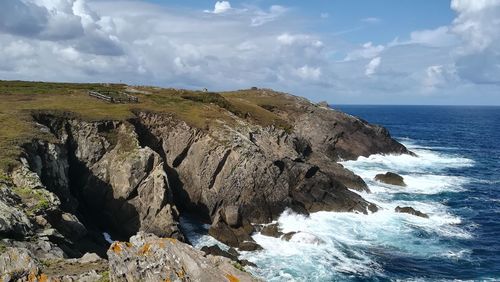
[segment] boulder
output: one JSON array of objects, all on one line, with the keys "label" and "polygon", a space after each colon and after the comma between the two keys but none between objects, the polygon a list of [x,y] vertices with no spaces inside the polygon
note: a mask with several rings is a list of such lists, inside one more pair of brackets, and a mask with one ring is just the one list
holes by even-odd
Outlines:
[{"label": "boulder", "polygon": [[251,275],[236,268],[230,259],[223,257],[209,255],[205,257],[203,252],[197,250],[190,246],[175,239],[167,238],[160,238],[148,233],[140,232],[130,239],[130,243],[118,242],[114,242],[108,251],[110,281],[116,282],[121,281],[217,281],[257,281]]},{"label": "boulder", "polygon": [[275,237],[276,238],[280,238],[283,234],[279,229],[279,225],[278,223],[274,223],[265,226],[261,229],[260,233],[265,236]]},{"label": "boulder", "polygon": [[0,254],[0,281],[34,281],[38,276],[40,272],[40,264],[37,260],[33,258],[33,254],[26,249],[22,248],[12,248],[8,247],[4,252]]},{"label": "boulder", "polygon": [[32,232],[32,225],[26,214],[22,210],[16,206],[16,202],[20,202],[20,199],[15,195],[12,192],[8,187],[0,184],[0,236],[3,236],[17,238],[22,238],[31,234]]},{"label": "boulder", "polygon": [[264,249],[260,246],[260,245],[253,241],[244,241],[239,244],[239,250],[242,251],[255,251]]},{"label": "boulder", "polygon": [[203,246],[201,249],[206,255],[219,256],[225,257],[230,259],[234,261],[238,261],[238,255],[235,255],[227,251],[222,250],[218,245],[214,245],[210,246]]},{"label": "boulder", "polygon": [[320,245],[325,243],[325,241],[313,234],[306,232],[289,232],[282,236],[281,239],[287,241],[292,241],[290,242],[309,244]]},{"label": "boulder", "polygon": [[407,186],[404,181],[403,177],[395,173],[389,172],[388,172],[384,174],[377,174],[374,179],[377,181],[388,184],[393,185],[399,186],[403,186],[403,187]]},{"label": "boulder", "polygon": [[329,108],[329,105],[327,101],[322,101],[320,102],[319,102],[316,104],[318,107]]},{"label": "boulder", "polygon": [[429,218],[429,216],[428,215],[424,213],[414,209],[415,208],[409,207],[402,207],[398,206],[395,208],[395,212],[401,213],[405,213],[421,217],[425,218]]},{"label": "boulder", "polygon": [[288,232],[281,236],[281,239],[286,241],[290,241],[292,238],[297,232]]},{"label": "boulder", "polygon": [[231,247],[235,247],[239,248],[242,243],[248,241],[253,242],[251,235],[254,231],[252,224],[247,220],[242,221],[239,227],[233,228],[226,222],[224,217],[221,211],[220,211],[214,220],[208,231],[209,235],[220,241],[225,244]]}]

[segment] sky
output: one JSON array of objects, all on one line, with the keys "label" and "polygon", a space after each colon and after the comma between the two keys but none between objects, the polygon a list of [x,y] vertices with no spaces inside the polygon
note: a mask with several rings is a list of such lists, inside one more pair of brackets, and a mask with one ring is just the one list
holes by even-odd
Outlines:
[{"label": "sky", "polygon": [[183,1],[153,0],[0,0],[0,79],[73,82],[121,82],[130,84],[221,91],[255,87],[268,88],[306,97],[314,101],[327,101],[332,104],[393,104],[500,105],[500,0],[281,0]]}]

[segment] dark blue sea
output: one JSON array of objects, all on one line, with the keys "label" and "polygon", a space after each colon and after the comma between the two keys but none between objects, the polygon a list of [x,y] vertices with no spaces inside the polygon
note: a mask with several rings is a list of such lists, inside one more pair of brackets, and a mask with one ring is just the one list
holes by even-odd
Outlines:
[{"label": "dark blue sea", "polygon": [[[370,187],[372,193],[362,193],[363,197],[382,208],[377,212],[369,215],[342,213],[320,212],[305,217],[286,211],[277,221],[285,231],[302,231],[302,235],[288,242],[258,234],[253,237],[265,249],[259,252],[243,253],[245,258],[257,264],[259,268],[249,268],[251,272],[267,281],[451,281],[460,280],[483,281],[500,281],[500,107],[430,106],[332,106],[338,109],[373,123],[385,126],[395,138],[404,144],[419,156],[374,155],[367,158],[362,157],[355,161],[346,161],[342,164],[362,177]],[[396,172],[403,176],[408,187],[385,185],[372,180],[375,175],[388,171]],[[396,206],[410,206],[429,215],[429,219],[394,212]],[[193,236],[192,241],[198,246],[214,243],[209,236]]]}]

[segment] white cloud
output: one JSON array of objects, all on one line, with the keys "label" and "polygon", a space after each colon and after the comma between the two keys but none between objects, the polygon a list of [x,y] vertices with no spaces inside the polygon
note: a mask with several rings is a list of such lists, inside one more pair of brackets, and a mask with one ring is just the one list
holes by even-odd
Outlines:
[{"label": "white cloud", "polygon": [[500,84],[500,1],[490,0],[467,1],[461,0],[453,0],[450,7],[458,13],[451,27],[451,31],[462,40],[462,44],[457,50],[457,69],[459,76],[471,82],[479,84]]},{"label": "white cloud", "polygon": [[325,19],[330,17],[330,14],[325,12],[324,12],[320,14],[320,18]]},{"label": "white cloud", "polygon": [[321,68],[317,67],[311,67],[307,65],[305,65],[295,70],[296,75],[301,78],[305,80],[317,80],[320,78],[321,74]]},{"label": "white cloud", "polygon": [[362,59],[370,59],[378,56],[381,52],[385,50],[385,47],[382,45],[375,45],[374,46],[372,42],[366,42],[360,48],[352,50],[348,53],[344,60],[347,61]]},{"label": "white cloud", "polygon": [[214,8],[212,11],[208,10],[205,10],[205,12],[217,14],[220,14],[228,12],[232,10],[232,8],[230,2],[226,1],[217,1],[214,6]]},{"label": "white cloud", "polygon": [[435,29],[429,30],[423,30],[415,31],[410,34],[410,41],[407,43],[412,43],[426,45],[433,47],[443,47],[452,46],[456,44],[457,40],[456,36],[450,33],[448,26],[442,26]]},{"label": "white cloud", "polygon": [[324,46],[323,42],[317,39],[315,39],[308,35],[300,34],[295,34],[283,33],[277,37],[277,40],[280,44],[285,45],[293,45],[295,44],[308,45],[312,47],[319,48]]},{"label": "white cloud", "polygon": [[381,19],[376,17],[366,17],[368,18],[364,18],[360,20],[365,23],[372,24],[380,23],[381,21]]},{"label": "white cloud", "polygon": [[251,19],[251,26],[255,26],[254,27],[263,25],[269,22],[275,21],[278,18],[284,14],[287,10],[284,6],[274,5],[270,7],[268,12],[262,11],[257,11],[255,16]]},{"label": "white cloud", "polygon": [[260,7],[256,6],[232,7],[230,3],[217,5],[208,13],[198,10],[182,10],[142,1],[40,0],[0,0],[0,79],[75,81],[122,81],[130,83],[190,88],[207,88],[221,90],[259,86],[291,92],[319,100],[332,99],[338,101],[372,103],[418,101],[418,94],[425,92],[430,97],[441,97],[488,85],[485,91],[500,93],[500,69],[499,8],[496,1],[452,1],[452,7],[457,13],[456,19],[449,25],[427,30],[418,30],[400,37],[407,39],[385,44],[367,42],[361,45],[352,44],[336,35],[316,33],[304,28],[307,19],[283,6]]},{"label": "white cloud", "polygon": [[367,76],[371,76],[375,74],[381,63],[381,58],[379,57],[374,57],[366,66],[365,71],[365,75]]}]

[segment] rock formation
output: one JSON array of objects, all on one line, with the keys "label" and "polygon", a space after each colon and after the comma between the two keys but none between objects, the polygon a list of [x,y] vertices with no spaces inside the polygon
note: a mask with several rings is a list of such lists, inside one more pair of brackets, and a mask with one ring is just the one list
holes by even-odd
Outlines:
[{"label": "rock formation", "polygon": [[[377,153],[412,153],[391,138],[387,130],[346,114],[314,104],[295,96],[263,91],[264,99],[279,99],[286,106],[276,107],[260,103],[252,106],[288,121],[292,128],[261,124],[250,115],[227,110],[224,102],[219,110],[230,118],[231,122],[215,120],[206,128],[197,127],[172,114],[136,109],[133,117],[126,120],[86,120],[70,114],[39,112],[33,114],[34,121],[50,138],[33,139],[25,144],[17,166],[10,173],[10,179],[0,181],[0,237],[0,249],[5,248],[0,266],[13,273],[17,266],[6,263],[14,253],[32,258],[33,275],[41,275],[46,260],[54,261],[54,265],[85,264],[89,271],[67,277],[101,277],[102,261],[93,262],[94,268],[87,262],[75,261],[86,253],[95,253],[106,258],[107,243],[101,232],[108,232],[115,239],[125,241],[139,232],[130,245],[116,242],[108,253],[113,281],[161,278],[151,274],[158,269],[169,275],[161,279],[180,278],[182,272],[193,279],[205,272],[218,281],[230,280],[228,275],[251,279],[242,273],[234,272],[230,262],[220,258],[206,257],[181,242],[186,241],[179,224],[179,215],[184,212],[193,214],[210,225],[209,233],[215,238],[244,252],[261,249],[251,237],[256,225],[272,222],[287,208],[303,214],[320,211],[333,211],[367,213],[376,211],[377,207],[351,190],[368,191],[367,185],[359,177],[336,162]],[[281,233],[277,227],[265,226],[262,234],[280,237]],[[163,264],[172,252],[183,261],[182,265]],[[150,266],[129,274],[125,268],[133,265]],[[155,247],[146,251],[147,256],[137,256],[147,243]],[[147,233],[176,240],[163,240]],[[18,276],[4,276],[3,282]],[[292,239],[294,234],[284,234]],[[219,267],[205,268],[215,264]]]},{"label": "rock formation", "polygon": [[231,281],[258,281],[249,274],[238,269],[231,260],[225,257],[208,255],[204,256],[203,252],[197,250],[190,246],[175,239],[169,238],[160,238],[140,232],[131,238],[129,243],[115,242],[110,248],[108,252],[111,281],[152,281]]},{"label": "rock formation", "polygon": [[377,174],[374,179],[377,181],[384,183],[393,185],[406,187],[407,186],[405,182],[404,181],[403,177],[395,173],[389,172],[388,172],[384,174]]},{"label": "rock formation", "polygon": [[425,218],[429,218],[430,217],[426,214],[411,207],[402,207],[398,206],[395,208],[395,212],[401,213],[405,213],[421,217]]}]

